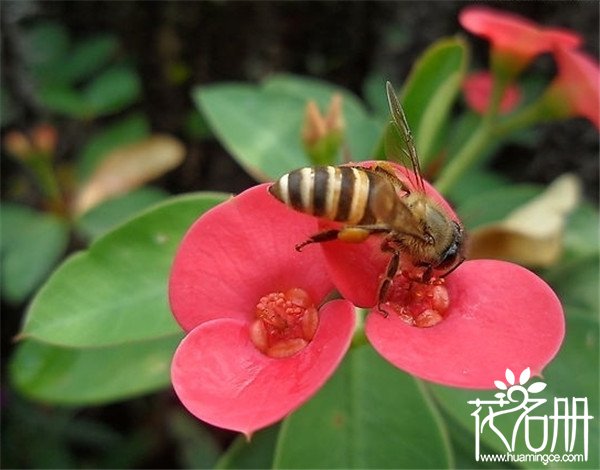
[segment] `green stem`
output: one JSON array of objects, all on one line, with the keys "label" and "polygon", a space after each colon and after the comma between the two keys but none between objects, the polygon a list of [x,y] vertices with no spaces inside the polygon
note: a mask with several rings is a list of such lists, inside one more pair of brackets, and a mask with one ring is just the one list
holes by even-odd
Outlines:
[{"label": "green stem", "polygon": [[435,187],[441,194],[445,195],[460,178],[464,172],[472,166],[476,161],[488,144],[491,136],[491,127],[483,120],[480,125],[450,162],[444,169],[435,183]]},{"label": "green stem", "polygon": [[493,131],[494,137],[501,138],[515,131],[517,131],[549,119],[545,114],[546,104],[543,99],[539,99],[522,110],[518,113],[496,126]]},{"label": "green stem", "polygon": [[443,194],[447,194],[450,189],[459,181],[461,177],[480,157],[492,138],[494,125],[498,112],[503,94],[509,83],[508,79],[497,76],[494,82],[490,99],[490,104],[477,129],[466,142],[452,158],[449,163],[444,169],[435,183],[435,187]]},{"label": "green stem", "polygon": [[46,154],[34,154],[25,162],[34,174],[38,182],[42,194],[50,209],[60,215],[64,215],[65,209],[65,205],[56,176],[51,164],[51,159]]}]

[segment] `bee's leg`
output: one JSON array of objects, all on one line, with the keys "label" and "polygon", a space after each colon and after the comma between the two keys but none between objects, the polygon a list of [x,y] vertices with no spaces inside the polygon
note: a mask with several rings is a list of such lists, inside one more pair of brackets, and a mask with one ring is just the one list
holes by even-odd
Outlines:
[{"label": "bee's leg", "polygon": [[295,246],[297,251],[301,251],[306,245],[314,243],[319,243],[336,240],[340,240],[349,243],[359,243],[365,241],[369,235],[377,230],[382,230],[378,227],[375,229],[368,226],[363,227],[359,226],[353,226],[349,227],[345,227],[341,229],[333,229],[324,231],[316,234],[310,237],[305,241]]},{"label": "bee's leg", "polygon": [[330,229],[332,230],[327,230],[316,234],[311,236],[305,241],[296,245],[295,248],[297,251],[301,251],[305,246],[314,243],[320,243],[328,241],[336,240],[341,230],[335,229]]},{"label": "bee's leg", "polygon": [[385,318],[389,314],[383,309],[382,305],[393,283],[393,280],[399,268],[400,256],[400,252],[385,239],[381,245],[381,251],[392,253],[392,255],[386,269],[385,277],[381,281],[378,289],[377,302],[377,309]]}]

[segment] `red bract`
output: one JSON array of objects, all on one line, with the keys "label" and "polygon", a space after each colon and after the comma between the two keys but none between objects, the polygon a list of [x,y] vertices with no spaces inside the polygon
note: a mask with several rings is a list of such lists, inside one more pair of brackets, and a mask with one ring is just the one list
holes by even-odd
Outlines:
[{"label": "red bract", "polygon": [[600,68],[598,63],[585,53],[579,51],[562,48],[556,48],[555,55],[558,66],[558,75],[550,86],[549,93],[553,98],[554,107],[562,107],[567,115],[586,117],[600,130]]},{"label": "red bract", "polygon": [[175,353],[172,366],[172,380],[176,393],[189,411],[199,418],[214,425],[243,432],[247,435],[282,418],[307,400],[332,374],[349,346],[354,327],[354,309],[349,302],[338,300],[321,305],[326,295],[334,288],[319,250],[297,254],[293,245],[318,229],[313,218],[291,211],[268,195],[265,184],[251,189],[207,212],[189,230],[180,246],[173,265],[169,289],[171,307],[175,317],[187,334]]},{"label": "red bract", "polygon": [[581,44],[581,37],[572,31],[558,28],[546,28],[518,15],[483,6],[469,6],[461,11],[458,19],[464,28],[472,33],[486,38],[491,42],[493,59],[500,60],[516,73],[523,68],[536,56],[542,53],[552,51],[554,47],[560,45],[566,48],[575,48]]},{"label": "red bract", "polygon": [[[517,265],[500,261],[479,260],[466,262],[444,279],[428,284],[411,281],[401,273],[397,275],[384,305],[387,318],[376,308],[369,313],[365,333],[375,349],[394,365],[424,379],[448,385],[470,388],[494,388],[494,379],[502,375],[507,367],[519,370],[529,367],[537,373],[552,359],[560,347],[564,334],[564,319],[560,302],[550,288],[539,277]],[[360,306],[371,307],[377,304],[377,291],[390,256],[380,250],[381,237],[372,236],[366,242],[356,245],[335,241],[321,245],[329,264],[333,279],[339,291],[349,300]],[[425,189],[428,195],[455,220],[456,216],[441,196],[427,183]],[[406,180],[407,170],[397,165],[397,176],[410,186]]]},{"label": "red bract", "polygon": [[[493,76],[488,72],[478,72],[470,75],[466,78],[462,86],[466,101],[469,107],[478,113],[483,115],[488,108],[492,92],[493,82]],[[521,94],[519,88],[515,85],[511,85],[505,90],[501,100],[499,109],[500,113],[505,114],[511,111],[517,106],[521,99]]]}]

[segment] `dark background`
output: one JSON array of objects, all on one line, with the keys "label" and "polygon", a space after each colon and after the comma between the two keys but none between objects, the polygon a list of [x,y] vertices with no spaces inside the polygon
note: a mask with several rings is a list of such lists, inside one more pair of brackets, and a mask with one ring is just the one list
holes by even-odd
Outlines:
[{"label": "dark background", "polygon": [[[68,27],[74,38],[102,32],[114,32],[120,40],[124,54],[133,58],[143,81],[144,100],[141,105],[156,130],[180,135],[186,114],[192,106],[190,95],[192,86],[226,80],[256,81],[272,73],[282,71],[322,78],[348,88],[360,96],[367,76],[373,72],[381,73],[395,83],[402,83],[416,58],[427,46],[440,37],[459,33],[468,36],[457,22],[458,11],[470,2],[435,1],[369,2],[278,2],[260,1],[138,2],[91,1],[87,2],[49,2],[27,3],[35,13],[28,17],[57,19]],[[519,179],[546,183],[565,171],[575,171],[583,178],[588,196],[595,202],[598,198],[597,131],[584,119],[545,126],[539,147],[533,149],[508,147],[503,150],[510,153],[509,166],[498,164],[500,169]],[[173,192],[210,189],[236,192],[254,183],[213,141],[190,146],[186,164],[164,181]],[[585,37],[585,51],[598,57],[599,2],[553,2],[490,2],[493,6],[524,15],[542,24],[574,29]],[[13,48],[20,30],[12,21],[19,18],[19,2],[3,2],[2,29],[3,79],[29,107],[30,113],[36,114],[35,104],[28,97],[26,84],[18,73],[18,55]],[[487,41],[470,36],[474,66],[484,68],[487,63]],[[172,63],[184,64],[188,76],[184,82],[174,86],[167,70]],[[533,66],[539,70],[552,72],[554,65],[549,57],[543,57]],[[499,154],[497,162],[507,161]]]},{"label": "dark background", "polygon": [[[184,124],[192,105],[191,90],[196,85],[227,80],[256,81],[274,72],[288,72],[321,78],[346,87],[361,97],[366,78],[374,71],[401,85],[417,56],[433,41],[462,31],[457,20],[458,13],[468,2],[441,1],[373,2],[246,2],[208,1],[196,2],[84,1],[2,2],[1,8],[2,80],[24,108],[16,127],[27,127],[48,117],[32,98],[27,75],[23,76],[17,44],[24,24],[43,18],[55,20],[68,27],[73,39],[111,31],[120,41],[123,55],[132,58],[143,82],[143,100],[136,106],[147,115],[155,131],[171,133],[184,139],[189,154],[182,166],[162,178],[158,183],[173,193],[206,190],[238,192],[255,183],[215,140],[185,141]],[[131,436],[144,442],[132,449],[128,459],[112,462],[113,466],[167,468],[181,465],[166,413],[180,406],[169,391],[119,404],[73,411],[29,404],[8,389],[3,368],[2,406],[3,410],[2,431],[14,440],[8,444],[3,438],[3,467],[28,467],[34,464],[28,453],[36,451],[35,440],[54,436],[57,419],[64,424],[63,432],[77,432],[72,425],[75,419],[107,427],[117,434],[116,445],[72,444],[67,460],[45,459],[49,462],[72,462],[73,466],[99,467],[111,465],[105,454]],[[547,183],[566,171],[574,171],[583,179],[587,198],[598,201],[598,133],[594,126],[582,118],[543,126],[536,146],[505,145],[492,164],[515,180]],[[552,2],[494,2],[495,7],[519,13],[542,24],[570,28],[584,35],[586,52],[598,57],[599,2]],[[46,429],[36,421],[18,423],[5,419],[5,403],[12,403],[50,417]],[[487,61],[487,42],[470,36],[475,68],[485,68]],[[3,323],[3,366],[19,325]],[[62,139],[80,141],[79,128],[58,121]],[[224,448],[234,435],[204,426]],[[174,85],[170,72],[172,64],[183,64],[186,77]],[[547,56],[535,62],[534,69],[551,74],[555,66]],[[3,159],[3,181],[19,168]]]}]

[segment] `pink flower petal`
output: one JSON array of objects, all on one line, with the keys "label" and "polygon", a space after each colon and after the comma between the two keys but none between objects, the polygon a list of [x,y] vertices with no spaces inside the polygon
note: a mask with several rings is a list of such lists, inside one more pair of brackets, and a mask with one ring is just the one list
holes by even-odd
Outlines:
[{"label": "pink flower petal", "polygon": [[[336,287],[342,296],[351,301],[357,306],[368,307],[375,305],[381,275],[384,273],[390,257],[390,253],[383,253],[380,248],[382,236],[372,235],[366,241],[359,243],[349,243],[338,241],[327,242],[320,245],[328,262],[329,271]],[[459,220],[450,206],[436,190],[425,180],[425,190],[427,195],[454,220]],[[398,177],[408,185],[412,186],[408,178],[413,176],[409,170],[395,163],[386,162],[396,168]],[[361,166],[370,167],[377,163],[372,161],[361,162]],[[322,223],[321,227],[328,227],[332,224]],[[309,247],[301,253],[310,251]]]},{"label": "pink flower petal", "polygon": [[564,335],[564,317],[560,302],[547,284],[533,273],[517,265],[495,260],[467,261],[446,279],[450,297],[450,306],[445,319],[437,325],[430,328],[417,328],[408,325],[396,315],[390,314],[386,319],[377,311],[370,312],[366,324],[366,334],[375,349],[392,364],[416,376],[445,385],[470,388],[494,388],[495,381],[504,378],[506,369],[521,371],[530,366],[533,375],[539,375],[541,371],[557,353]]},{"label": "pink flower petal", "polygon": [[575,113],[590,120],[600,130],[600,67],[597,61],[583,52],[561,48],[557,48],[555,54],[559,70],[558,76],[551,86],[559,88],[563,93],[565,104],[570,105]]},{"label": "pink flower petal", "polygon": [[315,218],[291,210],[268,194],[267,185],[263,184],[252,188],[207,212],[197,220],[184,237],[174,260],[169,285],[169,297],[172,311],[180,325],[187,331],[208,320],[226,317],[237,318],[249,321],[260,298],[269,293],[299,287],[305,290],[317,305],[334,287],[324,267],[323,257],[319,250],[307,250],[301,253],[296,252],[294,246],[319,230]]},{"label": "pink flower petal", "polygon": [[226,318],[206,322],[191,331],[181,343],[174,356],[172,367],[172,383],[179,398],[189,411],[200,419],[213,425],[249,434],[279,420],[298,407],[317,391],[332,374],[342,359],[350,344],[355,323],[354,309],[350,303],[342,300],[337,300],[324,305],[320,311],[320,325],[312,342],[304,349],[289,358],[274,359],[260,353],[249,339],[247,322]]},{"label": "pink flower petal", "polygon": [[514,55],[524,64],[540,53],[551,51],[554,46],[559,45],[568,48],[574,48],[580,45],[582,41],[580,36],[573,31],[557,28],[546,28],[519,15],[484,6],[468,6],[462,10],[459,16],[459,21],[464,28],[474,34],[484,37],[490,41],[495,49],[504,53]]}]

